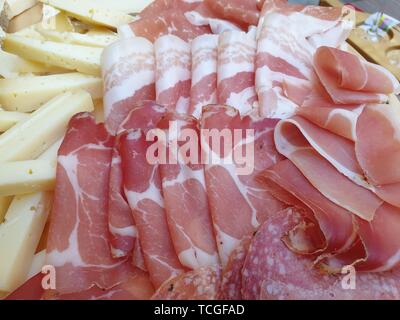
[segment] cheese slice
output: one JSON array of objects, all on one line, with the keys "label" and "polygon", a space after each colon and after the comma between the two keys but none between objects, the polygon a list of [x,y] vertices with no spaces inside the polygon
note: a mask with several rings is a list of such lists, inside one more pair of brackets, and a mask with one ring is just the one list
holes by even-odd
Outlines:
[{"label": "cheese slice", "polygon": [[0,76],[9,79],[15,78],[21,75],[27,75],[34,74],[38,75],[56,73],[63,73],[68,71],[62,68],[51,66],[47,66],[43,64],[26,60],[16,55],[0,50]]},{"label": "cheese slice", "polygon": [[42,21],[43,15],[43,6],[40,2],[38,4],[16,16],[12,19],[9,22],[8,26],[6,30],[10,33],[14,33],[32,25],[33,25]]},{"label": "cheese slice", "polygon": [[74,44],[92,47],[96,47],[103,48],[109,45],[114,42],[119,38],[117,34],[107,34],[101,35],[83,34],[72,32],[59,32],[51,30],[45,30],[39,28],[38,30],[42,35],[44,37],[48,40],[57,42]]},{"label": "cheese slice", "polygon": [[55,188],[56,172],[56,164],[54,161],[42,160],[29,160],[25,161],[19,161],[2,163],[0,167],[0,196],[7,196],[27,194],[42,191],[51,191]]},{"label": "cheese slice", "polygon": [[102,97],[102,79],[97,77],[75,73],[66,73],[62,74],[44,76],[24,77],[13,79],[0,79],[0,104],[5,109],[9,111],[29,112],[37,109],[52,98],[64,92],[79,89],[83,89],[90,93],[93,99],[97,99]]},{"label": "cheese slice", "polygon": [[10,161],[18,161],[34,159],[40,155],[59,139],[63,136],[70,120],[74,115],[80,112],[93,111],[93,103],[90,94],[82,90],[64,93],[54,98],[32,114],[28,119],[18,123],[0,136],[0,163]]},{"label": "cheese slice", "polygon": [[0,291],[11,292],[20,286],[26,279],[29,273],[35,252],[48,217],[51,208],[52,200],[52,192],[42,192],[29,195],[21,196],[15,196],[5,217],[5,222],[0,225]]},{"label": "cheese slice", "polygon": [[41,41],[37,39],[26,38],[19,35],[7,35],[4,41],[4,49],[9,52],[16,54],[26,59],[35,61],[77,71],[87,74],[101,76],[100,61],[102,50],[101,48],[88,47],[79,45],[61,43],[50,41]]},{"label": "cheese slice", "polygon": [[25,120],[29,118],[29,114],[17,112],[12,112],[0,110],[0,132],[3,132],[7,130],[13,126],[17,123],[23,120]]},{"label": "cheese slice", "polygon": [[66,11],[69,15],[73,16],[78,19],[94,24],[110,27],[115,29],[119,26],[133,21],[133,17],[127,14],[118,11],[113,9],[113,4],[110,0],[110,4],[107,9],[102,6],[97,4],[96,1],[90,0],[40,0],[42,2],[49,5],[61,10]]}]

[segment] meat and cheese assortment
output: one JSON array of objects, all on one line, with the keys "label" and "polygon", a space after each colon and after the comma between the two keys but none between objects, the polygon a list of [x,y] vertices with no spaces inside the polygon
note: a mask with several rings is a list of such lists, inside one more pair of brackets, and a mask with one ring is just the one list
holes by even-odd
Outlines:
[{"label": "meat and cheese assortment", "polygon": [[[395,95],[400,93],[400,84],[390,72],[359,57],[345,44],[353,26],[354,12],[349,7],[337,8],[288,4],[287,0],[125,0],[109,2],[101,0],[41,0],[42,21],[11,33],[7,28],[16,17],[39,2],[22,0],[20,5],[4,0],[1,22],[5,32],[0,53],[0,268],[0,294],[8,299],[227,299],[400,299],[400,105]],[[231,145],[214,145],[203,136],[205,132],[229,133],[235,139]],[[232,157],[244,150],[251,150],[251,171]],[[175,140],[183,132],[190,132],[197,148],[185,150],[185,140]],[[342,282],[348,270],[357,280],[351,290]],[[158,133],[157,161],[149,161],[155,142],[148,138]],[[165,151],[165,161],[161,161],[160,150]],[[213,161],[195,161],[204,157]]]}]

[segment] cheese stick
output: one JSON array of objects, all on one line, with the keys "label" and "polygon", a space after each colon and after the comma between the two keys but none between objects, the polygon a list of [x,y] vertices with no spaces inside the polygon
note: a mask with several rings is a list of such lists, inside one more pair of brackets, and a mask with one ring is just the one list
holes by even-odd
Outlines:
[{"label": "cheese stick", "polygon": [[94,24],[101,25],[109,27],[116,29],[118,26],[129,23],[133,20],[133,17],[127,14],[118,11],[113,9],[113,2],[111,1],[107,9],[102,6],[97,4],[96,1],[89,0],[39,0],[44,3],[52,6],[58,9],[65,11],[72,16],[83,21],[88,22]]},{"label": "cheese stick", "polygon": [[10,161],[18,161],[34,159],[64,135],[69,121],[73,115],[80,112],[93,111],[93,103],[90,94],[82,90],[78,90],[75,92],[68,92],[60,95],[54,98],[32,114],[27,120],[20,122],[4,133],[0,137],[0,163]]},{"label": "cheese stick", "polygon": [[38,4],[16,16],[12,19],[10,21],[6,30],[7,30],[8,33],[14,33],[39,22],[42,21],[43,15],[43,6],[40,2]]},{"label": "cheese stick", "polygon": [[77,71],[87,74],[99,76],[101,75],[100,66],[101,48],[90,47],[72,44],[68,44],[49,41],[41,41],[37,39],[26,38],[19,35],[12,35],[8,34],[4,40],[4,49],[9,52],[16,54],[26,59],[35,61]]},{"label": "cheese stick", "polygon": [[51,75],[46,76],[24,77],[13,79],[0,79],[0,104],[5,109],[9,111],[29,112],[37,109],[52,98],[64,92],[79,89],[83,89],[90,93],[93,99],[97,99],[102,97],[102,82],[101,78],[88,75],[84,75],[79,73],[67,73],[63,74]]},{"label": "cheese stick", "polygon": [[29,118],[29,114],[17,112],[12,112],[0,110],[0,132],[3,132],[7,130],[13,126],[17,123],[23,120],[25,120]]}]

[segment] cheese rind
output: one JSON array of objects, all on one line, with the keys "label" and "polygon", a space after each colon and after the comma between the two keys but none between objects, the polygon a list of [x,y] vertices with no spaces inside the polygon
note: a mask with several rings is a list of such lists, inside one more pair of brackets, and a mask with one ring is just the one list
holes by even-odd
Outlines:
[{"label": "cheese rind", "polygon": [[101,25],[113,28],[116,28],[122,24],[126,24],[132,21],[133,17],[122,12],[117,11],[112,8],[112,1],[108,7],[109,8],[104,8],[103,6],[97,5],[95,1],[89,0],[40,0],[42,2],[57,8],[58,9],[65,11],[72,16],[84,21],[94,24]]},{"label": "cheese rind", "polygon": [[42,160],[29,160],[25,161],[7,162],[0,165],[0,196],[8,196],[26,194],[42,191],[50,191],[54,189],[56,177],[56,166],[54,161]]},{"label": "cheese rind", "polygon": [[12,197],[0,197],[0,225],[3,222],[5,215],[7,211],[12,200]]},{"label": "cheese rind", "polygon": [[7,35],[4,41],[4,49],[9,52],[16,54],[26,59],[35,61],[60,67],[71,70],[75,70],[83,73],[97,76],[101,76],[100,61],[102,50],[101,48],[90,47],[72,44],[68,44],[50,41],[41,41],[37,39],[26,38],[19,35]]},{"label": "cheese rind", "polygon": [[32,114],[28,119],[20,122],[4,133],[0,137],[0,163],[10,161],[18,161],[34,159],[40,155],[59,139],[63,136],[70,120],[74,115],[80,112],[93,111],[93,103],[90,94],[82,90],[72,92],[68,92],[60,95],[54,98]]},{"label": "cheese rind", "polygon": [[102,97],[102,78],[76,73],[66,73],[60,74],[44,76],[26,77],[22,77],[14,79],[0,79],[0,104],[5,109],[9,111],[29,112],[36,110],[49,100],[58,95],[67,91],[83,89],[90,93],[93,99],[97,99]]},{"label": "cheese rind", "polygon": [[29,118],[29,114],[17,112],[13,112],[5,111],[0,110],[0,132],[3,132],[7,130],[13,126],[17,123],[23,120],[25,120]]}]

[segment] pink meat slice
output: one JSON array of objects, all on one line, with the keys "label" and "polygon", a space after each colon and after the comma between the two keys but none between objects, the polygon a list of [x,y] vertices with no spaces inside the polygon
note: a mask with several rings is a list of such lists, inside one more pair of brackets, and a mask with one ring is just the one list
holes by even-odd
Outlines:
[{"label": "pink meat slice", "polygon": [[188,272],[168,281],[161,286],[152,297],[152,300],[216,300],[219,291],[221,280],[221,273],[219,265],[211,266],[202,267],[192,271]]},{"label": "pink meat slice", "polygon": [[161,188],[161,179],[158,164],[150,163],[146,156],[147,150],[153,143],[146,140],[146,135],[140,130],[136,129],[122,135],[120,139],[120,150],[122,162],[125,195],[133,212],[134,219],[136,224],[146,266],[151,280],[155,288],[159,288],[164,282],[184,272],[185,268],[181,264],[175,251],[168,228],[163,198]]},{"label": "pink meat slice", "polygon": [[139,17],[142,18],[148,17],[149,18],[153,18],[158,15],[164,12],[172,9],[185,11],[185,12],[193,9],[203,2],[203,0],[155,0],[144,9],[140,12]]},{"label": "pink meat slice", "polygon": [[137,37],[135,38],[123,39],[116,42],[106,48],[103,52],[101,62],[104,85],[104,97],[105,121],[108,131],[112,134],[116,134],[119,126],[129,113],[133,107],[138,101],[149,100],[155,100],[155,68],[154,49],[152,43],[143,38]]},{"label": "pink meat slice", "polygon": [[202,35],[193,40],[191,44],[192,73],[191,94],[190,108],[189,113],[197,118],[200,118],[203,106],[217,103],[217,65],[218,43],[218,35]]},{"label": "pink meat slice", "polygon": [[191,74],[191,49],[189,44],[185,41],[173,35],[169,35],[158,38],[154,45],[156,61],[156,102],[166,107],[171,110],[175,110],[180,113],[188,113],[190,106]]},{"label": "pink meat slice", "polygon": [[[283,203],[277,200],[260,184],[256,178],[259,173],[282,159],[276,150],[273,140],[273,132],[276,122],[270,119],[256,120],[249,116],[241,117],[238,111],[226,106],[215,105],[204,108],[201,123],[204,158],[206,163],[205,173],[206,185],[220,258],[224,267],[231,253],[244,237],[253,233],[268,216],[280,210],[284,207]],[[220,139],[220,134],[233,134],[236,129],[236,136],[233,153],[229,143],[224,146],[224,141]],[[241,149],[243,157],[233,157],[232,154],[238,154],[239,147]],[[228,136],[228,142],[233,140]],[[221,142],[221,147],[218,147],[218,142]]]},{"label": "pink meat slice", "polygon": [[227,105],[234,107],[239,110],[241,114],[247,114],[256,108],[258,100],[255,90],[255,63],[256,47],[255,32],[245,33],[241,31],[228,31],[223,33],[219,36],[218,51],[218,104]]},{"label": "pink meat slice", "polygon": [[108,289],[125,280],[133,266],[125,259],[114,259],[110,252],[107,212],[108,184],[111,164],[112,150],[114,142],[114,138],[108,134],[103,124],[96,124],[93,114],[83,113],[75,116],[70,122],[66,136],[59,150],[57,172],[57,181],[54,202],[52,210],[47,243],[47,252],[46,263],[55,267],[57,273],[56,282],[57,291],[61,294],[81,292],[96,286],[102,289]]},{"label": "pink meat slice", "polygon": [[281,238],[303,220],[302,214],[292,208],[281,212],[269,220],[259,229],[252,242],[243,271],[243,284],[242,291],[245,299],[290,300],[310,300],[314,299],[333,300],[362,300],[393,299],[397,300],[400,298],[399,271],[380,273],[356,273],[354,290],[348,288],[352,283],[348,280],[351,275],[347,272],[342,275],[326,275],[312,268],[312,260],[306,257],[297,255],[288,250]]},{"label": "pink meat slice", "polygon": [[[166,139],[165,144],[161,143],[168,155],[160,165],[160,169],[162,180],[162,186],[169,229],[174,247],[178,255],[181,264],[190,269],[196,269],[203,266],[213,265],[219,263],[218,253],[211,218],[204,176],[204,166],[200,161],[201,152],[200,147],[200,136],[198,122],[195,118],[170,112],[159,123],[157,128],[164,132]],[[187,135],[191,135],[187,141]]]}]

